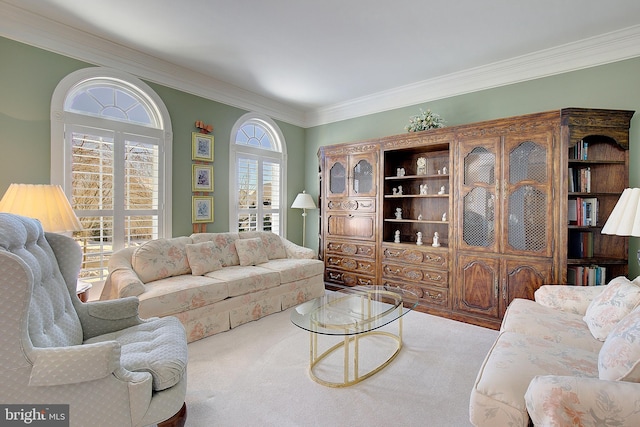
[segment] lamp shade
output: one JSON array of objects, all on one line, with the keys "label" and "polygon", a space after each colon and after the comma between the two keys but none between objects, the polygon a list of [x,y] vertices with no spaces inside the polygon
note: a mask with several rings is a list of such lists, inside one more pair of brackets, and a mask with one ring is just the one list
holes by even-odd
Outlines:
[{"label": "lamp shade", "polygon": [[304,191],[298,194],[295,199],[290,208],[307,209],[315,209],[316,207],[312,197]]},{"label": "lamp shade", "polygon": [[40,221],[45,231],[59,233],[83,230],[82,227],[70,204],[60,186],[54,185],[11,184],[0,201],[0,211],[37,219]]},{"label": "lamp shade", "polygon": [[620,198],[612,211],[601,232],[605,234],[640,237],[640,188],[626,188],[623,192]]}]

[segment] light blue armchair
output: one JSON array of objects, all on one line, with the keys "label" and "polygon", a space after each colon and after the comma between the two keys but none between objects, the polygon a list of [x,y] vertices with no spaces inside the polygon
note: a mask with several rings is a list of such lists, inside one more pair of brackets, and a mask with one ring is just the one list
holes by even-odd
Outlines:
[{"label": "light blue armchair", "polygon": [[187,351],[186,338],[183,327],[176,318],[171,317],[142,320],[138,317],[136,298],[84,303],[80,302],[75,292],[81,257],[80,247],[71,239],[57,234],[45,233],[37,220],[0,212],[0,323],[2,330],[0,337],[0,403],[5,404],[69,404],[70,426],[144,426],[153,424],[181,426],[186,418],[185,407]]}]

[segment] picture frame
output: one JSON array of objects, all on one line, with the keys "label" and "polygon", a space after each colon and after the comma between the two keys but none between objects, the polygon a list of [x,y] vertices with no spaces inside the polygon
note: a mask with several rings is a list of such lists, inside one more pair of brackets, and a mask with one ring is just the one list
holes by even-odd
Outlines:
[{"label": "picture frame", "polygon": [[214,221],[214,201],[213,196],[192,196],[192,223],[210,223]]},{"label": "picture frame", "polygon": [[192,164],[192,192],[214,192],[214,184],[213,165]]},{"label": "picture frame", "polygon": [[214,160],[214,136],[212,135],[204,134],[196,132],[192,132],[192,160],[211,162],[215,161]]}]

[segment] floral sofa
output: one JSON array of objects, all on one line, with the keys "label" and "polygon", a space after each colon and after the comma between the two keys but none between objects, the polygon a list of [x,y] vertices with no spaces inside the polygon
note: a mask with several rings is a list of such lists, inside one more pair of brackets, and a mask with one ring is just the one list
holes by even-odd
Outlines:
[{"label": "floral sofa", "polygon": [[535,301],[516,299],[510,305],[504,318],[499,335],[481,367],[471,393],[470,402],[470,420],[474,426],[527,426],[531,422],[537,426],[640,426],[640,277],[632,281],[619,276],[605,286],[589,287],[558,285],[545,285],[535,292]]},{"label": "floral sofa", "polygon": [[139,299],[139,313],[142,318],[176,316],[185,327],[190,342],[215,334],[301,303],[324,294],[323,262],[318,260],[313,250],[301,247],[271,232],[255,232],[229,233],[200,233],[185,237],[152,240],[140,246],[123,249],[113,254],[108,265],[109,273],[100,299],[113,299],[136,295]]}]

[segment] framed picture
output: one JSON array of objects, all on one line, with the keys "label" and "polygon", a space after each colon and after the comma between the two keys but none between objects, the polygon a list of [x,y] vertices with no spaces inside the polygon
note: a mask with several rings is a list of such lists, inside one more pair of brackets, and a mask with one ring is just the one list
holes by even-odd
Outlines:
[{"label": "framed picture", "polygon": [[214,202],[212,196],[192,196],[192,223],[209,223],[214,221]]},{"label": "framed picture", "polygon": [[211,162],[214,160],[214,139],[213,135],[209,135],[196,132],[192,132],[192,160],[208,161]]},{"label": "framed picture", "polygon": [[214,191],[214,186],[213,165],[192,164],[192,191],[197,192],[210,192]]}]

